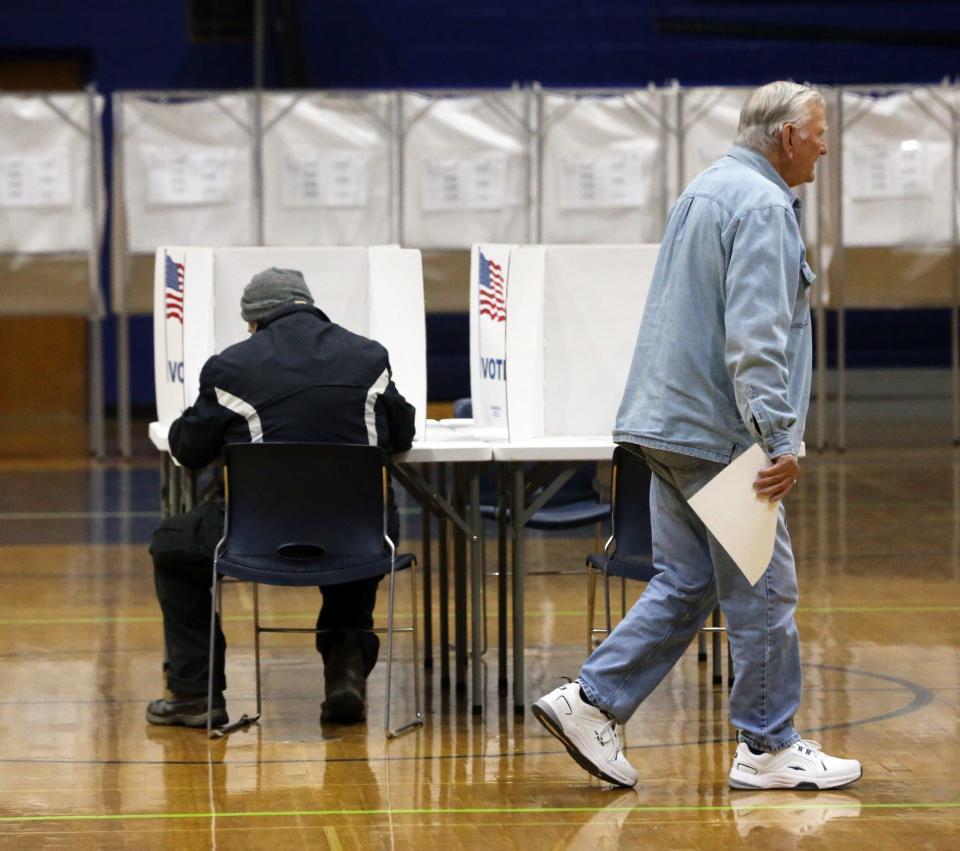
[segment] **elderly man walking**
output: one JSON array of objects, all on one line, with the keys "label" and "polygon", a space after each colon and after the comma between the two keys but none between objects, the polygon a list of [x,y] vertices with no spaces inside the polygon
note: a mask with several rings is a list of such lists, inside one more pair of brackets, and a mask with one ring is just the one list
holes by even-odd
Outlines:
[{"label": "elderly man walking", "polygon": [[756,493],[769,500],[782,500],[794,485],[809,396],[811,361],[809,289],[813,279],[800,233],[801,203],[790,188],[813,180],[817,158],[826,154],[824,100],[814,89],[788,82],[774,82],[755,90],[742,109],[735,147],[688,185],[669,215],[613,437],[628,450],[641,454],[653,473],[650,499],[656,575],[632,610],[585,662],[577,680],[557,688],[534,703],[534,714],[586,771],[616,785],[633,786],[639,777],[621,751],[616,725],[627,721],[675,664],[718,602],[726,618],[735,675],[729,710],[740,740],[728,778],[732,789],[827,789],[848,785],[863,774],[859,761],[827,756],[816,742],[801,739],[792,722],[802,700],[799,643],[794,621],[797,593],[795,566],[781,502],[774,555],[763,577],[753,587],[685,501],[751,445],[759,442],[773,462],[756,478]]}]

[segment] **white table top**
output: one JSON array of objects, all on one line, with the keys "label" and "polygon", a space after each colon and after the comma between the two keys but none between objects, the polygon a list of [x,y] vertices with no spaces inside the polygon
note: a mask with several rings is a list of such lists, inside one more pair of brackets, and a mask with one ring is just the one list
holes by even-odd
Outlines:
[{"label": "white table top", "polygon": [[[492,448],[489,444],[474,440],[467,440],[453,432],[437,430],[428,427],[427,440],[415,442],[409,451],[395,455],[393,460],[402,463],[490,462],[493,458]],[[149,437],[154,446],[162,452],[169,452],[168,435],[170,423],[154,421],[149,425]]]},{"label": "white table top", "polygon": [[615,445],[610,436],[585,436],[581,437],[546,437],[527,440],[490,444],[493,451],[493,460],[499,462],[546,461],[600,461],[611,460]]}]

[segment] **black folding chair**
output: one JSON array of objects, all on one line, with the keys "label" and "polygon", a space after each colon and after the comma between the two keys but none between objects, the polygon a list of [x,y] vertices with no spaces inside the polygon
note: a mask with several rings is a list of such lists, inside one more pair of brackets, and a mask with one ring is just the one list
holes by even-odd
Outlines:
[{"label": "black folding chair", "polygon": [[[651,474],[649,467],[638,454],[618,446],[613,456],[611,518],[611,534],[601,553],[588,556],[586,561],[588,569],[588,619],[587,652],[592,652],[594,636],[598,634],[608,635],[612,628],[611,618],[610,577],[621,578],[621,619],[626,613],[626,579],[648,582],[658,573],[652,561],[652,535],[649,510]],[[713,649],[714,653],[713,672],[714,682],[721,683],[719,633],[727,631],[720,624],[720,611],[718,606],[712,614],[711,626],[702,628],[699,633],[698,659],[706,660],[705,633],[714,634]],[[594,627],[596,583],[598,571],[604,576],[605,627]],[[732,658],[728,651],[728,682],[732,685],[733,677]]]},{"label": "black folding chair", "polygon": [[[213,566],[208,707],[213,699],[213,655],[216,617],[221,607],[221,580],[225,578],[253,582],[256,685],[256,713],[214,730],[208,717],[208,734],[214,739],[259,720],[262,713],[260,649],[261,632],[319,633],[325,630],[260,626],[257,584],[292,586],[324,586],[389,575],[389,600],[387,627],[368,631],[387,634],[385,731],[389,739],[423,724],[418,663],[415,557],[411,554],[397,555],[395,545],[386,532],[388,457],[376,446],[321,444],[268,443],[228,445],[225,454],[226,513],[224,534],[215,552]],[[412,633],[415,718],[395,730],[391,726],[391,694],[394,632]],[[410,568],[412,612],[412,626],[399,628],[394,626],[395,572]]]}]

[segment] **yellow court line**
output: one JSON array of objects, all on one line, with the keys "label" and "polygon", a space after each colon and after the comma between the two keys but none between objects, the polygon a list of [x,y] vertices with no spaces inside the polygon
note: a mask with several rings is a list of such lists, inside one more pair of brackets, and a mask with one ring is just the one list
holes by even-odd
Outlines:
[{"label": "yellow court line", "polygon": [[[58,822],[104,820],[108,821],[165,820],[244,818],[279,818],[302,817],[434,815],[495,815],[556,814],[639,813],[692,813],[731,812],[740,808],[734,803],[723,805],[653,805],[589,807],[487,807],[437,808],[392,808],[262,811],[173,813],[77,814],[14,816],[0,817],[0,824],[53,821]],[[857,801],[846,803],[820,803],[812,802],[802,803],[749,805],[751,810],[782,811],[829,809],[884,810],[935,809],[960,809],[959,801],[929,802],[865,803]]]},{"label": "yellow court line", "polygon": [[[85,625],[135,623],[158,623],[162,620],[160,614],[147,616],[100,616],[73,618],[0,618],[0,626],[19,626],[36,625],[40,626],[63,625]],[[899,606],[843,606],[821,607],[797,607],[796,614],[831,614],[916,613],[949,613],[960,612],[960,605],[933,606],[915,605],[903,605]],[[586,610],[538,610],[525,612],[525,617],[586,617]],[[310,619],[317,617],[315,612],[269,614],[270,619],[279,620]],[[228,622],[252,621],[252,614],[227,616],[223,619]],[[397,612],[398,617],[409,617],[411,613]],[[497,617],[496,611],[487,614],[488,619]]]}]

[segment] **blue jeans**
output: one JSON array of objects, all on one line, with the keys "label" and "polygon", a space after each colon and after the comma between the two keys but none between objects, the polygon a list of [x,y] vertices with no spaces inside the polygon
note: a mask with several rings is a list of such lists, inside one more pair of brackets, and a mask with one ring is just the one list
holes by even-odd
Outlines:
[{"label": "blue jeans", "polygon": [[756,585],[752,587],[731,558],[707,530],[685,500],[723,469],[724,465],[688,455],[633,445],[624,447],[641,453],[652,470],[650,501],[654,565],[659,571],[623,620],[585,662],[579,676],[580,685],[589,700],[621,722],[626,722],[677,662],[718,602],[726,620],[735,676],[730,698],[730,717],[742,740],[760,751],[777,751],[800,739],[791,722],[802,698],[798,635],[793,617],[798,596],[795,566],[781,504],[774,552],[770,565]]}]

